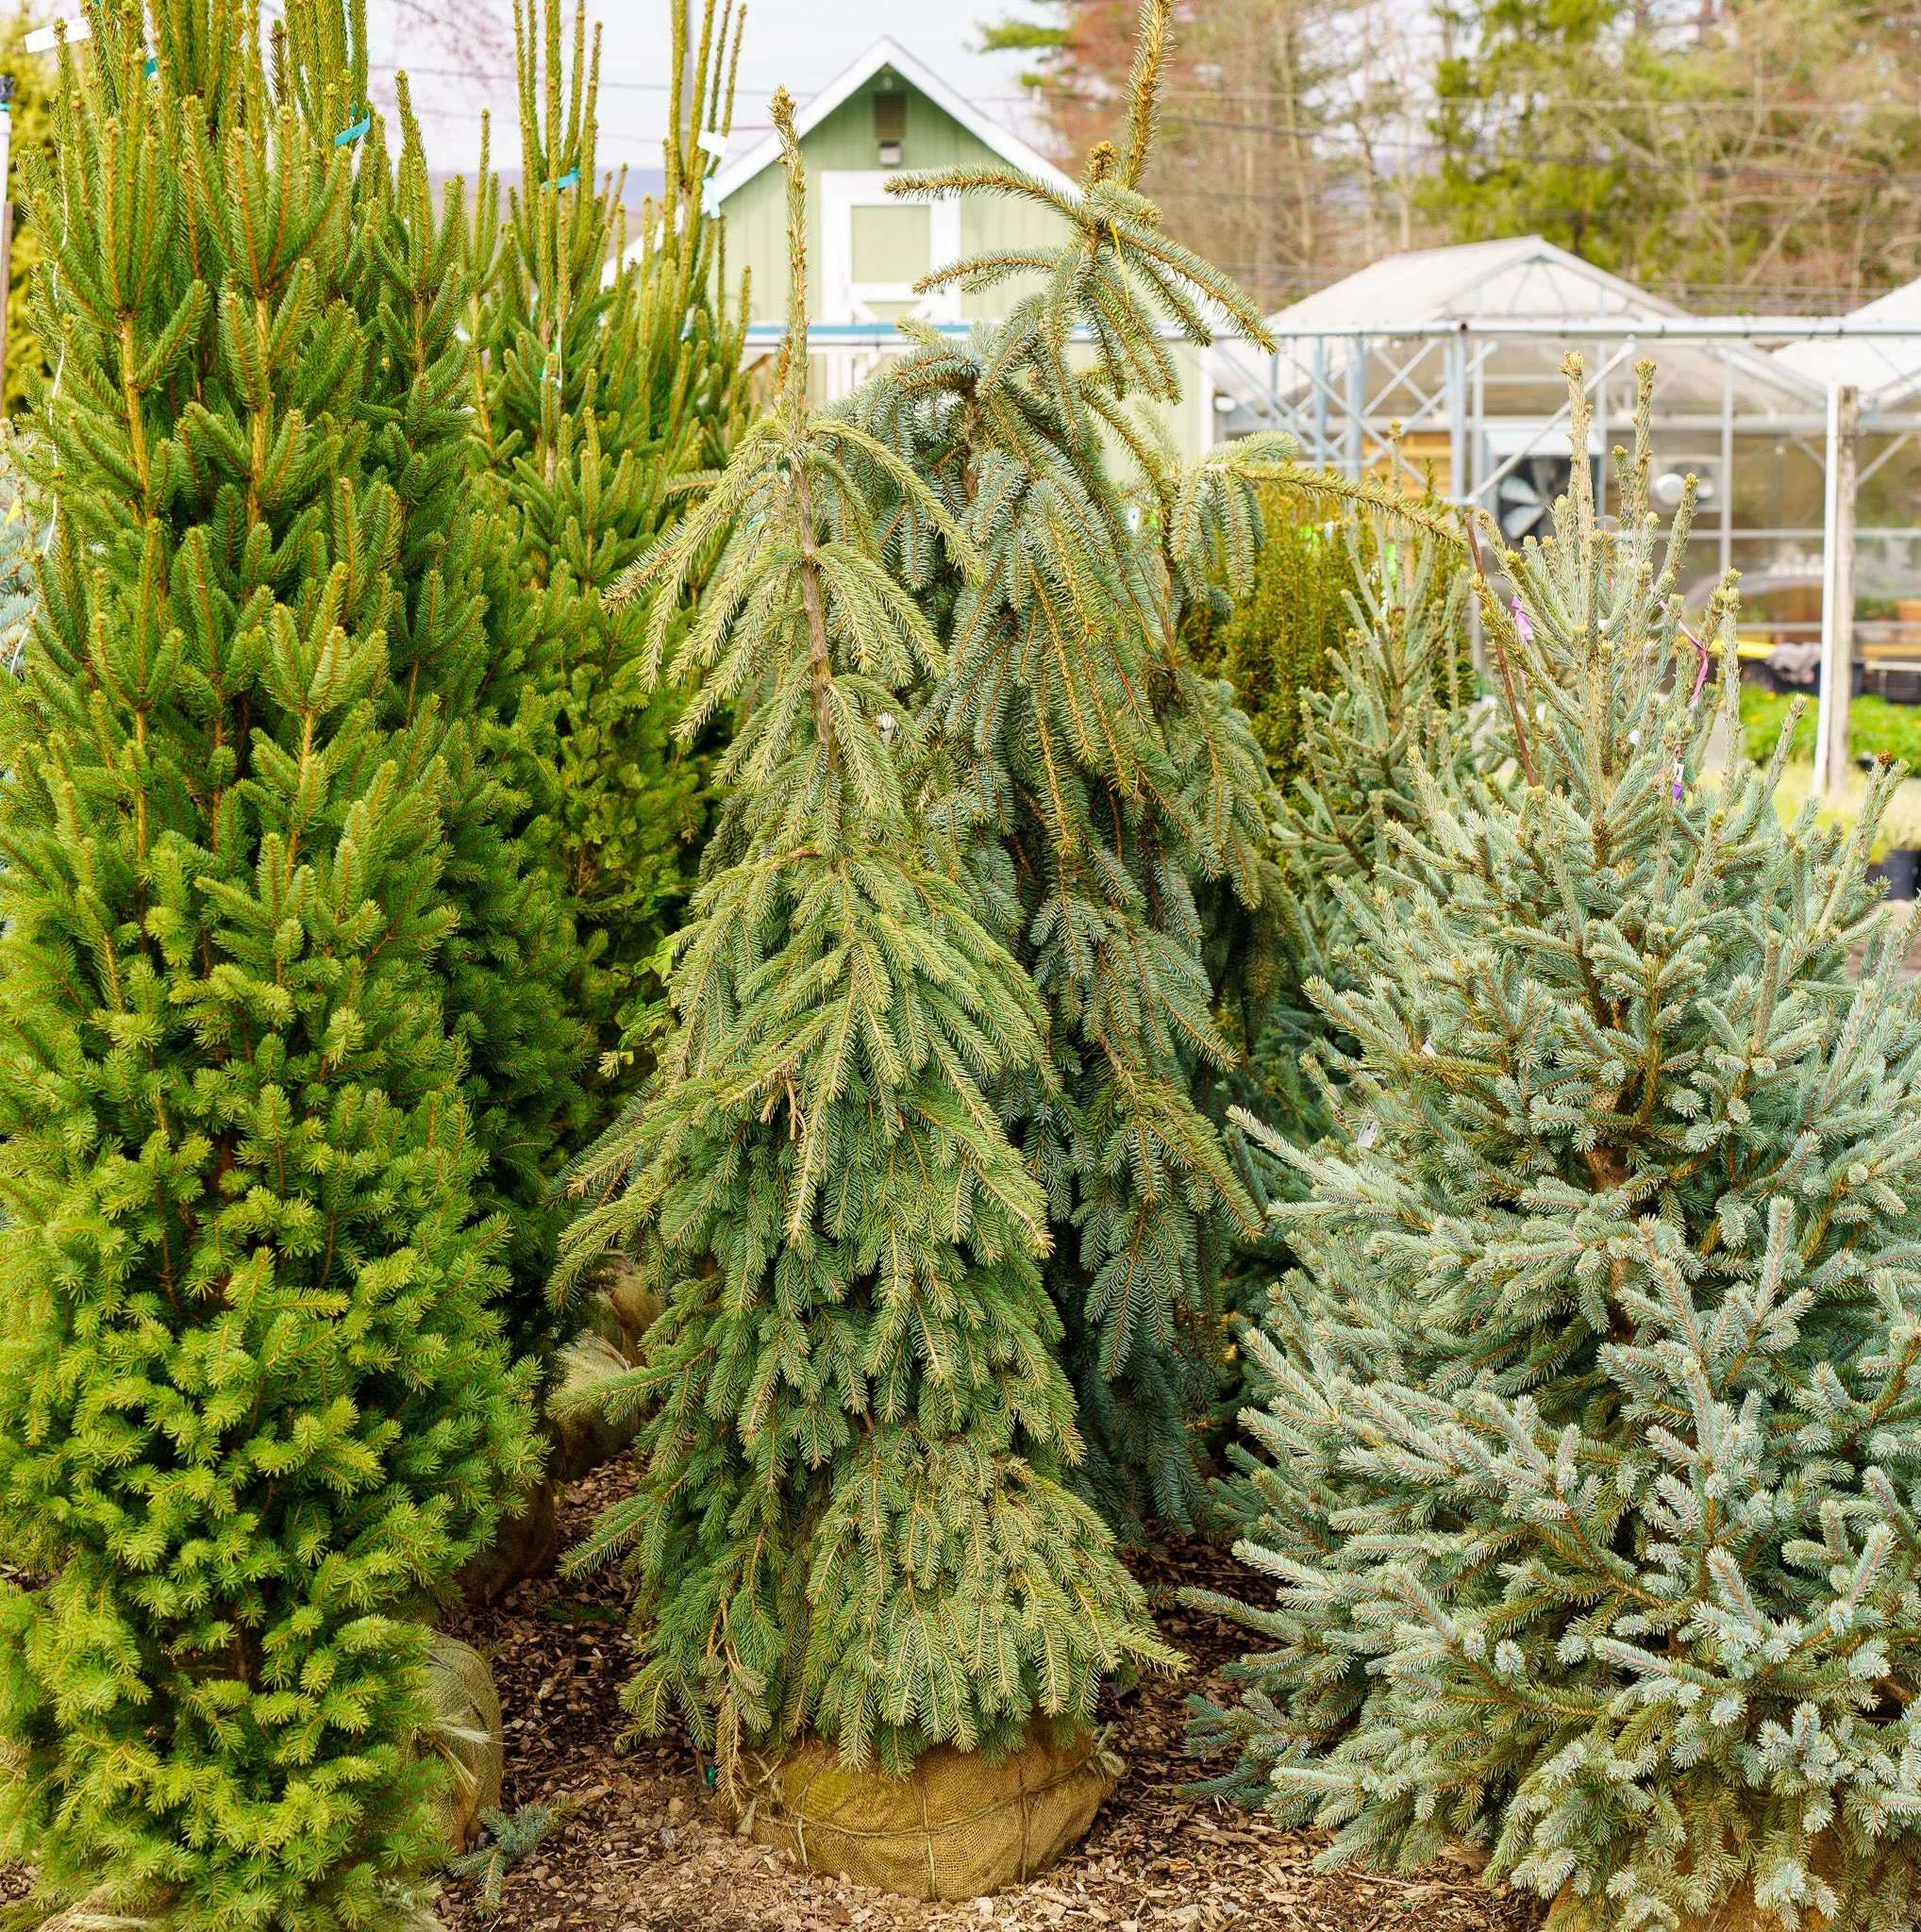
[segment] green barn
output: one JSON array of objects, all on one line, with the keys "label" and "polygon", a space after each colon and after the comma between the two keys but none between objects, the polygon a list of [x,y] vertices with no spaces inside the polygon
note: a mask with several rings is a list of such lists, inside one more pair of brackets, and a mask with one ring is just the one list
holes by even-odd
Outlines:
[{"label": "green barn", "polygon": [[[1000,317],[1022,285],[1011,282],[980,294],[914,293],[913,284],[936,266],[967,257],[1052,241],[1052,217],[1002,197],[981,195],[918,203],[899,203],[885,192],[889,175],[907,171],[1003,161],[1069,192],[1074,184],[1052,162],[971,104],[896,42],[884,37],[796,112],[796,129],[808,169],[810,328],[818,396],[828,400],[849,392],[888,348],[894,322],[910,313],[951,327]],[[781,334],[788,275],[784,180],[777,138],[770,133],[748,150],[724,159],[708,189],[724,212],[730,293],[749,274],[753,349],[771,354]],[[1182,347],[1186,394],[1168,423],[1182,455],[1194,456],[1213,441],[1213,392],[1198,355]]]}]

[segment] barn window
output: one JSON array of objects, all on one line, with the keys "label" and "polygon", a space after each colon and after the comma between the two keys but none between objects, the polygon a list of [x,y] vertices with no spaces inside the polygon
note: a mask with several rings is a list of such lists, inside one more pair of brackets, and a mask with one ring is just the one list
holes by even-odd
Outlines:
[{"label": "barn window", "polygon": [[875,128],[878,164],[883,167],[899,166],[902,158],[906,124],[906,96],[904,92],[892,87],[891,80],[882,80],[882,90],[874,95]]}]

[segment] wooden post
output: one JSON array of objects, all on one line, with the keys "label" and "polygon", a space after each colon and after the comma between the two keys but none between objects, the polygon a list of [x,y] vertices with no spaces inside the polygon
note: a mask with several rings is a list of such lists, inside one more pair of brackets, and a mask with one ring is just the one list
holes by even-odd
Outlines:
[{"label": "wooden post", "polygon": [[1812,786],[1816,795],[1837,800],[1846,791],[1849,770],[1848,743],[1852,666],[1858,409],[1858,390],[1839,384],[1829,389],[1827,431],[1820,683]]}]

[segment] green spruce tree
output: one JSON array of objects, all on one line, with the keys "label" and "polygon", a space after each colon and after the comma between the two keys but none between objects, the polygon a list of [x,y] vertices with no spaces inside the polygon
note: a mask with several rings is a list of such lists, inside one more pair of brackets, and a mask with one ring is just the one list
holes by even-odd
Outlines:
[{"label": "green spruce tree", "polygon": [[446,810],[471,720],[409,690],[404,570],[417,505],[376,447],[384,327],[359,306],[368,258],[397,239],[359,220],[368,176],[387,167],[377,123],[342,141],[342,95],[364,101],[364,43],[332,1],[301,8],[268,74],[246,0],[101,1],[84,60],[63,51],[56,139],[26,177],[46,256],[38,308],[58,374],[27,459],[58,519],[19,680],[0,676],[0,1190],[7,1311],[0,1344],[0,1724],[5,1856],[30,1863],[43,1890],[157,1926],[317,1932],[404,1923],[408,1882],[440,1852],[437,1760],[425,1751],[426,1612],[530,1469],[526,1388],[506,1369],[493,1297],[504,1228],[476,1209],[484,1155],[466,1108],[443,962],[458,930]]},{"label": "green spruce tree", "polygon": [[685,584],[711,543],[726,545],[673,670],[702,680],[678,729],[690,739],[727,702],[741,721],[719,774],[729,790],[672,980],[678,1023],[649,1094],[576,1170],[576,1189],[602,1195],[569,1233],[568,1268],[578,1271],[614,1242],[628,1247],[666,1305],[626,1392],[646,1403],[638,1494],[605,1516],[576,1564],[622,1557],[634,1581],[642,1666],[626,1701],[646,1729],[675,1709],[730,1769],[740,1745],[822,1735],[850,1762],[899,1773],[937,1743],[1000,1755],[1043,1719],[1084,1727],[1108,1674],[1165,1654],[1098,1518],[1064,1483],[1078,1448],[1071,1390],[1050,1353],[1060,1332],[1040,1277],[1048,1223],[1044,1192],[1005,1133],[996,1101],[1005,1089],[1045,1089],[1039,1004],[1025,974],[975,916],[963,888],[925,860],[926,741],[910,703],[944,663],[935,631],[883,562],[885,528],[855,471],[884,474],[929,542],[973,578],[977,548],[929,488],[844,412],[813,410],[807,396],[804,181],[785,92],[772,109],[786,150],[793,279],[773,411],[744,435],[717,488],[627,581],[651,594],[648,669],[658,671]]},{"label": "green spruce tree", "polygon": [[[459,917],[439,956],[449,1017],[463,1054],[462,1095],[486,1162],[476,1183],[482,1209],[500,1214],[506,1232],[509,1337],[516,1354],[544,1358],[563,1323],[545,1292],[566,1212],[551,1196],[556,1174],[585,1130],[588,1033],[567,1001],[579,953],[566,905],[549,862],[557,834],[550,793],[539,779],[553,712],[545,692],[554,641],[527,624],[511,513],[493,491],[472,416],[476,351],[465,327],[490,263],[473,250],[460,182],[436,196],[399,78],[406,141],[390,160],[379,121],[353,144],[364,155],[349,184],[353,237],[342,294],[366,321],[370,349],[357,402],[368,469],[390,484],[395,510],[385,636],[396,695],[409,717],[446,719],[439,808],[449,845],[443,888]],[[339,0],[292,0],[280,56],[314,128],[351,129],[366,112],[365,42]]]},{"label": "green spruce tree", "polygon": [[693,743],[675,738],[682,693],[642,676],[643,608],[608,603],[610,586],[677,520],[695,485],[722,466],[747,416],[744,285],[736,315],[722,311],[724,222],[709,210],[705,184],[729,126],[742,16],[707,0],[696,47],[687,46],[687,8],[672,6],[672,88],[664,191],[628,249],[617,178],[596,174],[599,39],[588,61],[584,4],[576,8],[570,61],[562,61],[562,0],[515,8],[520,83],[522,175],[502,230],[483,196],[479,229],[489,250],[499,233],[498,260],[476,291],[476,334],[484,348],[475,418],[519,531],[509,567],[537,658],[556,835],[550,856],[582,941],[568,992],[600,1051],[597,1123],[604,1125],[632,1082],[623,1039],[643,1028],[662,991],[654,958],[684,904],[709,807],[713,728]]},{"label": "green spruce tree", "polygon": [[1328,654],[1324,689],[1300,691],[1291,779],[1280,790],[1276,833],[1287,899],[1294,1005],[1315,978],[1345,990],[1365,982],[1371,958],[1353,926],[1347,896],[1371,891],[1376,872],[1394,863],[1399,828],[1420,823],[1431,785],[1456,794],[1476,770],[1476,727],[1486,716],[1475,708],[1475,678],[1462,623],[1466,580],[1461,539],[1446,528],[1412,528],[1392,509],[1360,504],[1335,525],[1345,555],[1345,634]]},{"label": "green spruce tree", "polygon": [[[1205,1507],[1198,1431],[1213,1419],[1228,1366],[1221,1274],[1230,1241],[1259,1232],[1260,1220],[1207,1106],[1235,1055],[1214,1011],[1221,988],[1259,955],[1262,901],[1272,882],[1264,760],[1229,690],[1197,671],[1183,641],[1183,617],[1195,607],[1221,610],[1250,571],[1261,530],[1255,477],[1294,453],[1286,438],[1261,437],[1217,449],[1187,471],[1170,467],[1134,410],[1178,399],[1178,367],[1161,331],[1206,343],[1222,312],[1260,341],[1262,324],[1228,280],[1168,237],[1138,184],[1150,146],[1171,6],[1144,0],[1126,154],[1100,143],[1072,194],[997,164],[897,178],[901,195],[987,194],[1025,203],[1062,231],[1060,242],[959,263],[928,279],[977,291],[1029,278],[1005,321],[954,342],[917,324],[902,325],[917,343],[862,392],[859,417],[942,502],[982,554],[977,577],[959,571],[906,492],[890,515],[889,562],[950,646],[923,708],[948,788],[932,819],[938,857],[1046,1001],[1056,1094],[1011,1093],[1005,1108],[1047,1191],[1053,1242],[1047,1274],[1090,1444],[1086,1481],[1111,1522],[1131,1538],[1153,1523],[1191,1527]],[[1111,452],[1131,455],[1139,480],[1127,486]]]},{"label": "green spruce tree", "polygon": [[17,4],[0,27],[0,44],[5,46],[14,85],[7,109],[10,125],[9,194],[15,204],[6,291],[7,355],[4,386],[0,386],[0,408],[11,420],[31,409],[38,386],[50,380],[52,372],[34,321],[32,289],[45,249],[20,190],[26,177],[26,156],[45,149],[52,133],[51,86],[57,64],[52,55],[26,55],[23,44],[29,31],[44,23],[41,10]]},{"label": "green spruce tree", "polygon": [[1342,522],[1322,516],[1277,485],[1262,491],[1263,533],[1250,580],[1227,616],[1215,620],[1209,612],[1190,626],[1189,646],[1199,667],[1231,684],[1266,757],[1272,781],[1283,792],[1299,763],[1301,740],[1301,700],[1307,692],[1326,689],[1351,619],[1347,600],[1357,584],[1357,563]]},{"label": "green spruce tree", "polygon": [[[1635,452],[1618,458],[1619,530],[1601,529],[1580,465],[1549,541],[1499,559],[1519,592],[1512,613],[1475,580],[1497,679],[1496,763],[1455,791],[1408,746],[1417,812],[1395,829],[1383,896],[1347,895],[1367,971],[1316,991],[1330,1024],[1353,1041],[1337,1146],[1293,1156],[1309,1191],[1282,1219],[1302,1264],[1277,1291],[1260,1358],[1270,1391],[1249,1418],[1260,1516],[1241,1552],[1278,1583],[1273,1607],[1239,1612],[1264,1639],[1239,1708],[1202,1710],[1195,1743],[1242,1753],[1224,1789],[1338,1834],[1327,1857],[1408,1870],[1458,1834],[1488,1849],[1490,1873],[1555,1901],[1559,1927],[1666,1928],[1739,1908],[1768,1924],[1890,1928],[1913,1923],[1921,1846],[1921,1748],[1910,1718],[1921,1673],[1921,1006],[1900,965],[1916,923],[1893,920],[1865,872],[1888,773],[1852,831],[1776,814],[1787,738],[1765,771],[1742,751],[1732,599],[1716,598],[1708,635],[1721,655],[1718,705],[1676,586],[1692,501],[1665,538],[1647,508],[1646,368]],[[1588,417],[1575,360],[1572,438],[1581,447]],[[1718,720],[1733,761],[1706,768]]]}]

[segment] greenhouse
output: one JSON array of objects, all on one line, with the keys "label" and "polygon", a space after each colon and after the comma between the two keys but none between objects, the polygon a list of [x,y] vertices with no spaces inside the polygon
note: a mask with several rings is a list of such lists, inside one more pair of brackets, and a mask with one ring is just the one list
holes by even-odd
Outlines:
[{"label": "greenhouse", "polygon": [[1921,697],[1921,303],[1916,289],[1902,290],[1847,317],[1695,316],[1534,236],[1393,255],[1270,317],[1276,351],[1223,341],[1211,357],[1217,419],[1228,436],[1281,427],[1297,437],[1310,459],[1358,475],[1386,468],[1393,424],[1399,423],[1406,482],[1493,512],[1512,543],[1542,532],[1571,475],[1562,355],[1579,351],[1595,421],[1588,443],[1601,508],[1612,487],[1599,453],[1623,438],[1643,358],[1657,365],[1652,425],[1656,502],[1676,507],[1687,473],[1698,477],[1699,506],[1683,580],[1696,606],[1729,567],[1742,573],[1744,638],[1751,644],[1817,646],[1821,636],[1830,388],[1853,386],[1859,396],[1854,591],[1855,646],[1873,685],[1895,696]]}]

